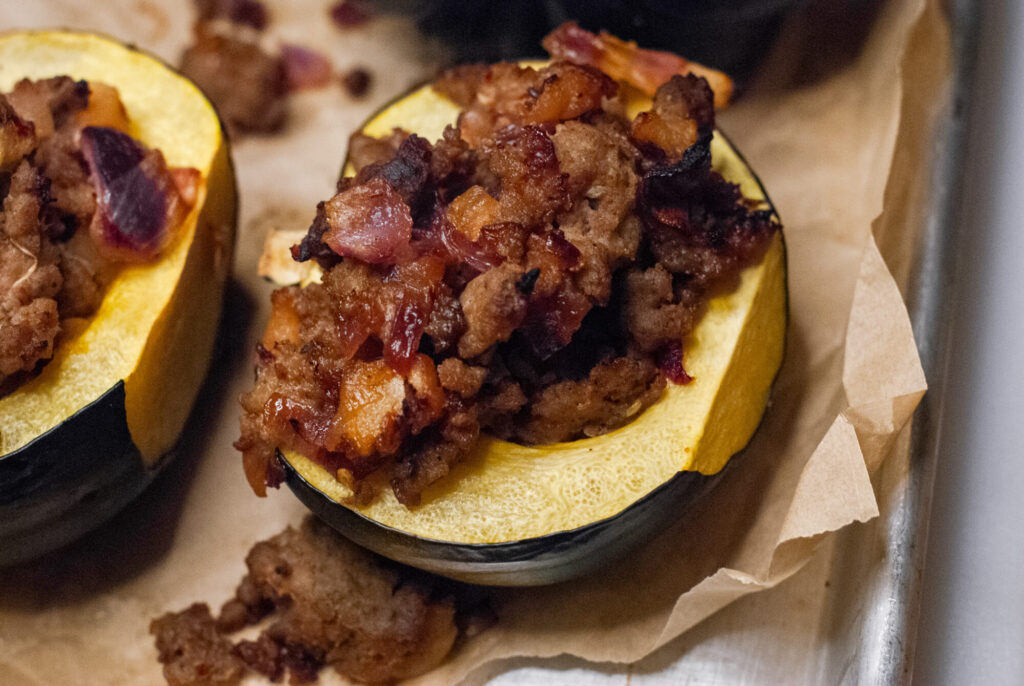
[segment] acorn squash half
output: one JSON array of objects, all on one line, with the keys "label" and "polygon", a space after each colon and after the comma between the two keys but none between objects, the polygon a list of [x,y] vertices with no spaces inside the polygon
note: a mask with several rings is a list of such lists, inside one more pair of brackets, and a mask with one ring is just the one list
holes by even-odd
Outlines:
[{"label": "acorn squash half", "polygon": [[[284,453],[288,485],[312,511],[359,544],[395,560],[467,582],[496,585],[535,585],[560,581],[595,569],[666,526],[719,476],[729,459],[749,442],[768,404],[769,392],[783,356],[787,316],[785,245],[777,234],[761,263],[744,270],[737,290],[711,299],[701,322],[685,345],[687,372],[695,378],[689,385],[669,385],[662,398],[629,424],[600,437],[546,446],[524,446],[484,437],[474,453],[424,492],[421,506],[407,509],[387,488],[369,505],[358,507],[351,503],[351,490],[319,465],[297,453]],[[435,141],[459,113],[458,107],[426,85],[388,106],[362,128],[366,134],[384,136],[397,126]],[[759,180],[726,138],[717,131],[712,147],[714,168],[740,186],[745,196],[771,206]],[[631,115],[650,106],[640,95],[631,101]]]},{"label": "acorn squash half", "polygon": [[220,121],[208,100],[194,85],[157,59],[110,39],[94,35],[44,31],[0,35],[0,91],[9,91],[20,78],[37,79],[59,75],[104,82],[117,88],[130,117],[132,136],[163,152],[169,166],[196,168],[202,173],[196,203],[157,261],[123,268],[108,287],[98,312],[66,327],[52,358],[39,374],[0,400],[0,564],[14,563],[58,547],[102,522],[133,498],[151,480],[176,443],[210,362],[231,260],[236,206],[234,175]]}]

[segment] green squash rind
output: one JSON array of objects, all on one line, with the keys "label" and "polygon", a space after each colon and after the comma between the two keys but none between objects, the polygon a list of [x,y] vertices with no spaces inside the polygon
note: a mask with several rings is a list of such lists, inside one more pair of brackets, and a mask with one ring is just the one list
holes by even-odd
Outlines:
[{"label": "green squash rind", "polygon": [[293,493],[317,516],[357,544],[395,561],[450,578],[470,583],[494,586],[533,586],[557,583],[595,571],[657,534],[666,523],[676,519],[717,483],[727,469],[710,476],[691,471],[681,472],[616,515],[575,529],[517,541],[489,544],[454,543],[417,536],[386,526],[338,503],[306,481],[286,460],[282,460],[287,472],[286,480]]},{"label": "green squash rind", "polygon": [[126,420],[124,384],[120,382],[107,392],[57,426],[20,448],[0,457],[0,566],[18,563],[59,547],[79,537],[116,513],[144,489],[156,475],[158,468],[147,468],[130,436]]}]

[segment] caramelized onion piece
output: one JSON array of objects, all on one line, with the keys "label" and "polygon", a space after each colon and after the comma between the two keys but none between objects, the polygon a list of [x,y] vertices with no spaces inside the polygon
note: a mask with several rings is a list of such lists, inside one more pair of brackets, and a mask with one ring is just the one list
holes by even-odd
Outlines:
[{"label": "caramelized onion piece", "polygon": [[581,28],[574,22],[566,22],[544,38],[543,46],[553,58],[592,66],[615,78],[626,82],[653,97],[657,88],[676,74],[684,75],[692,72],[706,79],[715,93],[715,107],[725,107],[732,97],[733,82],[726,74],[668,52],[640,49],[635,42],[623,41],[604,31],[597,35]]},{"label": "caramelized onion piece", "polygon": [[81,131],[81,147],[90,171],[97,198],[97,207],[90,228],[90,233],[99,251],[105,258],[119,262],[140,262],[154,259],[168,242],[185,209],[175,182],[160,151],[148,149],[126,134],[113,128],[88,126]]}]

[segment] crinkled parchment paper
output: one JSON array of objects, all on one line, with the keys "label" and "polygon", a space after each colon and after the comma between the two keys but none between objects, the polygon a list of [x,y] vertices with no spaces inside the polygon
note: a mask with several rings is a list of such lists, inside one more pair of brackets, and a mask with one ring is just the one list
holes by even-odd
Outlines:
[{"label": "crinkled parchment paper", "polygon": [[[601,662],[633,662],[659,648],[740,597],[775,586],[812,561],[815,548],[836,543],[832,531],[876,517],[887,489],[900,487],[901,473],[872,480],[882,462],[906,470],[906,424],[926,387],[899,288],[911,270],[933,117],[949,75],[946,19],[930,0],[889,0],[870,22],[806,11],[792,21],[746,98],[722,116],[721,123],[761,176],[784,221],[789,258],[790,322],[787,354],[766,419],[753,442],[703,504],[627,559],[588,579],[546,588],[497,591],[499,625],[458,647],[451,659],[419,684],[452,684],[469,675],[482,681],[501,657],[570,655]],[[291,126],[283,137],[245,140],[233,148],[241,189],[242,221],[220,352],[176,458],[141,499],[99,531],[62,552],[21,568],[0,571],[0,684],[156,684],[162,682],[147,624],[152,617],[200,599],[217,608],[234,590],[249,546],[300,519],[305,510],[286,490],[258,500],[247,488],[232,441],[237,437],[237,396],[252,382],[250,353],[265,320],[270,287],[255,276],[255,265],[267,230],[306,227],[318,200],[329,197],[350,131],[382,103],[429,75],[441,55],[399,18],[382,16],[359,30],[340,32],[326,21],[325,2],[276,0],[272,6],[272,36],[327,52],[339,68],[365,63],[375,75],[369,98],[352,101],[338,86],[297,96]],[[95,29],[137,44],[174,63],[187,40],[191,8],[146,0],[112,0],[102,3],[38,0],[5,7],[0,29],[52,26]],[[728,621],[706,622],[691,634],[717,646],[719,662],[730,662],[731,631],[784,636],[793,623],[812,616],[800,608],[799,593],[782,588],[729,608]]]}]

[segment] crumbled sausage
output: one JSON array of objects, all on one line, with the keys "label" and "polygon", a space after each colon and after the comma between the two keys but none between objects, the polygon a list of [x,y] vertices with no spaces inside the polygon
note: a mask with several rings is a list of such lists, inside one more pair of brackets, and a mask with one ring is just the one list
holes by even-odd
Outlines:
[{"label": "crumbled sausage", "polygon": [[[559,60],[539,70],[512,64],[460,67],[441,76],[436,86],[464,109],[436,144],[398,130],[380,140],[354,135],[351,154],[358,176],[339,180],[337,195],[322,203],[306,237],[292,251],[297,260],[316,259],[325,270],[322,284],[279,292],[259,360],[256,386],[243,400],[241,447],[249,477],[258,492],[277,479],[275,446],[300,451],[330,469],[350,472],[358,501],[373,498],[372,483],[389,482],[401,503],[416,505],[423,491],[472,451],[481,431],[526,443],[559,442],[598,434],[625,424],[660,396],[667,381],[687,384],[684,343],[712,290],[731,287],[741,268],[757,259],[778,227],[768,212],[752,211],[739,192],[711,169],[710,140],[714,125],[713,95],[702,77],[674,77],[659,86],[648,114],[630,122],[616,82],[590,66]],[[353,433],[347,398],[366,398],[358,426],[367,435]],[[301,303],[320,324],[291,322]],[[369,364],[381,374],[365,374]],[[383,479],[363,479],[377,471]]]},{"label": "crumbled sausage", "polygon": [[156,645],[160,662],[164,664],[164,675],[169,686],[233,686],[239,683],[245,672],[245,661],[236,654],[230,641],[218,633],[216,623],[207,605],[196,603],[180,613],[167,614],[152,622],[150,630],[156,637]]},{"label": "crumbled sausage", "polygon": [[181,72],[197,84],[211,99],[223,120],[234,133],[269,133],[277,131],[283,126],[287,113],[287,76],[284,62],[280,57],[268,54],[255,42],[231,35],[226,35],[199,29],[194,43],[185,50],[181,60]]},{"label": "crumbled sausage", "polygon": [[[287,671],[293,684],[314,681],[321,667],[329,666],[345,677],[364,683],[387,683],[421,674],[438,664],[449,653],[457,636],[457,607],[471,598],[460,585],[390,563],[354,545],[318,521],[309,517],[298,530],[291,528],[253,546],[246,559],[247,573],[239,585],[234,598],[226,603],[215,620],[206,604],[195,604],[181,612],[165,614],[151,623],[165,677],[171,686],[228,686],[239,683],[250,668],[276,681]],[[228,635],[269,616],[270,624],[253,640],[232,641]],[[471,619],[476,612],[469,608],[459,616]]]},{"label": "crumbled sausage", "polygon": [[[150,149],[125,133],[130,128],[126,110],[115,87],[97,82],[76,81],[66,75],[39,80],[20,79],[9,93],[0,94],[0,318],[0,395],[11,391],[52,357],[67,318],[85,318],[97,311],[116,262],[153,260],[159,253],[159,245],[147,253],[125,247],[116,256],[93,228],[101,225],[114,231],[122,227],[100,211],[116,206],[128,212],[145,207],[179,208],[177,189],[159,151]],[[120,140],[141,158],[138,166],[149,185],[121,183],[98,201],[96,188],[101,175],[87,163],[88,141],[96,132]],[[158,237],[166,239],[177,222],[174,214],[160,214],[151,225],[160,229]],[[106,161],[125,162],[126,158],[104,147],[101,151]],[[122,202],[126,194],[133,194],[133,203]],[[197,173],[193,170],[172,170],[184,173]]]}]

